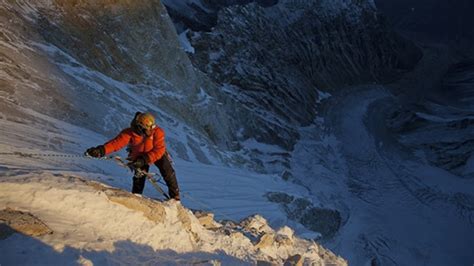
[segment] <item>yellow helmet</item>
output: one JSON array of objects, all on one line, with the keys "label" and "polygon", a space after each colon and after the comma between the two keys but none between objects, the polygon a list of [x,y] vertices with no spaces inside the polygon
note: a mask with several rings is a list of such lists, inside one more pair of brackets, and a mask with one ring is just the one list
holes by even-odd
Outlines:
[{"label": "yellow helmet", "polygon": [[144,134],[148,136],[152,135],[152,130],[156,127],[155,122],[154,116],[150,113],[143,113],[137,112],[131,124],[131,128],[137,133],[140,134]]},{"label": "yellow helmet", "polygon": [[155,120],[154,116],[150,113],[140,113],[136,118],[136,122],[137,126],[139,126],[144,129],[149,130],[153,129],[155,126]]}]

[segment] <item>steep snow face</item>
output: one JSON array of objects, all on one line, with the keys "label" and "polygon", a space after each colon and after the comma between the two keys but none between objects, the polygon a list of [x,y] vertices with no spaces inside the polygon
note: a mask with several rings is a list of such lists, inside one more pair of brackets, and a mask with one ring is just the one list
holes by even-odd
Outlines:
[{"label": "steep snow face", "polygon": [[[1,264],[71,264],[75,262],[82,265],[103,264],[171,264],[209,264],[213,265],[230,264],[254,264],[260,261],[282,264],[289,258],[297,256],[299,262],[309,265],[348,265],[345,261],[311,241],[298,239],[290,228],[285,227],[276,231],[269,227],[265,219],[259,216],[250,217],[235,226],[208,221],[209,229],[205,228],[195,215],[174,200],[163,203],[140,197],[118,189],[111,188],[100,183],[86,180],[74,175],[53,174],[38,172],[34,174],[14,175],[2,178],[0,189],[0,210],[10,208],[10,218],[0,217],[10,224],[13,209],[30,212],[51,230],[47,233],[31,238],[26,235],[9,233],[0,243],[3,254],[0,260]],[[23,228],[28,229],[28,224],[23,224]],[[23,196],[17,197],[20,192]]]},{"label": "steep snow face", "polygon": [[[317,111],[318,89],[327,89],[365,82],[383,82],[397,77],[400,73],[411,69],[421,56],[420,51],[410,42],[403,39],[389,30],[382,17],[380,17],[371,1],[281,1],[275,6],[264,8],[254,3],[243,6],[235,6],[223,9],[219,14],[218,22],[211,32],[189,32],[188,36],[195,52],[190,55],[193,62],[201,71],[206,73],[216,82],[222,84],[222,91],[257,112],[266,111],[243,130],[242,134],[244,138],[251,136],[262,142],[277,144],[290,149],[297,139],[297,132],[294,126],[307,125],[313,120]],[[265,132],[257,132],[256,128],[263,128]]]}]

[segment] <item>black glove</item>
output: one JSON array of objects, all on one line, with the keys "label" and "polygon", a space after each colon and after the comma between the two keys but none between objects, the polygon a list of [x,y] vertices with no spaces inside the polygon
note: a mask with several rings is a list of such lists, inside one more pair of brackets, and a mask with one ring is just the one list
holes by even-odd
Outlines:
[{"label": "black glove", "polygon": [[129,166],[136,169],[140,169],[147,165],[146,158],[143,156],[139,156],[137,159],[129,163],[128,162],[128,167]]},{"label": "black glove", "polygon": [[85,153],[86,156],[89,156],[99,158],[105,156],[105,149],[103,145],[100,145],[96,147],[92,147],[88,149],[87,150]]}]

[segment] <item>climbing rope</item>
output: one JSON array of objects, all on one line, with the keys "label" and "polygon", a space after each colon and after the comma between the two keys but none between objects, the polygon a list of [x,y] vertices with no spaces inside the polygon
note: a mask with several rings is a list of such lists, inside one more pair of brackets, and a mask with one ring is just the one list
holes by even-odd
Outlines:
[{"label": "climbing rope", "polygon": [[143,171],[140,169],[132,169],[128,166],[126,162],[123,161],[121,157],[115,156],[93,157],[87,154],[74,154],[52,153],[36,153],[14,152],[1,152],[0,155],[15,156],[30,158],[37,157],[75,158],[93,159],[114,161],[121,166],[127,169],[131,170],[135,170],[138,174],[142,176],[146,176],[147,178],[152,184],[155,189],[167,199],[171,198],[164,192],[162,188],[158,185],[158,181],[153,177],[156,176],[162,177],[155,173],[150,173]]},{"label": "climbing rope", "polygon": [[[139,175],[143,175],[147,177],[150,181],[160,192],[162,194],[169,200],[169,196],[155,183],[159,183],[166,186],[166,185],[167,184],[162,181],[161,177],[157,180],[156,180],[152,177],[156,176],[160,176],[156,173],[148,172],[143,171],[139,169],[135,169],[138,173]],[[215,213],[220,215],[229,220],[233,220],[232,218],[223,213],[217,211],[210,206],[192,197],[189,193],[181,192],[182,195],[190,200],[207,209],[211,210]],[[106,159],[112,159],[116,161],[120,166],[124,167],[129,168],[127,164],[123,161],[121,157],[117,156],[110,156],[112,157]]]},{"label": "climbing rope", "polygon": [[[157,191],[161,194],[167,199],[170,199],[169,195],[158,185],[158,183],[167,186],[167,184],[163,182],[160,174],[151,172],[146,172],[139,169],[134,169],[130,168],[128,164],[119,156],[114,156],[94,157],[84,154],[75,154],[53,153],[36,153],[14,152],[0,152],[0,155],[12,156],[16,156],[29,158],[38,157],[48,157],[71,158],[96,159],[98,160],[113,161],[122,167],[131,170],[135,170],[138,174],[146,177]],[[186,198],[200,206],[217,214],[229,220],[233,220],[232,218],[225,214],[216,210],[209,205],[193,197],[188,193],[181,191],[181,194]],[[156,175],[159,179],[154,179]]]},{"label": "climbing rope", "polygon": [[74,158],[83,158],[87,157],[85,155],[65,154],[56,154],[38,153],[34,153],[14,152],[0,152],[0,155],[14,156],[27,157],[31,158],[34,157],[55,157]]},{"label": "climbing rope", "polygon": [[[134,169],[130,168],[128,164],[124,162],[120,156],[112,156],[108,157],[104,157],[108,159],[113,159],[116,163],[125,168],[132,170],[134,170],[138,175],[147,177],[147,178],[156,190],[163,195],[166,199],[170,199],[170,196],[165,192],[163,190],[158,184],[161,178],[161,176],[160,176],[156,173],[147,172],[137,168]],[[154,176],[159,176],[158,180],[155,179]]]}]

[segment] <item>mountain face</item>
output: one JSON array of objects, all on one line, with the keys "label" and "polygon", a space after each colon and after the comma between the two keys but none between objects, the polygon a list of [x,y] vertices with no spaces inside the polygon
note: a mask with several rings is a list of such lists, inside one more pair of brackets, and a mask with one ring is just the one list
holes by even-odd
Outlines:
[{"label": "mountain face", "polygon": [[361,1],[307,1],[297,4],[291,1],[281,1],[276,5],[264,8],[255,3],[242,6],[233,6],[220,11],[217,25],[209,32],[188,32],[188,36],[195,52],[190,55],[193,64],[223,87],[222,91],[252,109],[269,111],[265,118],[250,122],[256,124],[256,128],[265,128],[266,134],[254,134],[257,130],[252,126],[252,131],[244,128],[243,135],[244,139],[254,135],[258,141],[276,144],[291,149],[297,137],[293,126],[309,124],[314,118],[317,111],[317,102],[320,96],[318,89],[329,89],[368,82],[386,82],[411,69],[421,56],[421,52],[410,42],[402,38],[390,30],[385,21],[377,12],[371,2]]},{"label": "mountain face", "polygon": [[[160,124],[185,123],[189,137],[184,146],[171,134],[170,142],[181,158],[195,157],[204,162],[210,162],[209,153],[220,160],[244,163],[255,169],[267,169],[256,153],[241,143],[249,139],[276,145],[290,150],[299,136],[294,127],[310,123],[315,118],[317,102],[320,96],[316,88],[329,88],[339,84],[353,84],[368,80],[383,80],[394,78],[387,73],[406,71],[416,60],[418,50],[386,29],[370,2],[360,4],[323,2],[293,5],[284,1],[274,5],[253,3],[244,6],[222,7],[236,3],[207,4],[221,11],[219,21],[212,32],[188,33],[191,43],[196,49],[196,54],[186,54],[180,44],[172,23],[160,1],[144,0],[133,3],[125,1],[77,2],[64,1],[16,2],[2,4],[3,21],[2,50],[5,59],[2,91],[5,97],[1,98],[12,111],[18,105],[111,136],[128,124],[129,118],[138,110],[148,109],[157,113]],[[220,156],[215,146],[225,150],[237,151],[244,156]],[[270,161],[279,160],[280,170],[287,162],[272,151]],[[176,1],[177,7],[188,6],[188,2]],[[384,45],[375,45],[376,41],[384,41]]]},{"label": "mountain face", "polygon": [[[131,116],[136,110],[145,109],[151,101],[162,108],[173,109],[176,116],[185,117],[179,113],[185,113],[189,120],[197,119],[189,108],[179,109],[185,105],[190,106],[197,100],[195,96],[199,90],[199,80],[187,57],[180,49],[174,29],[163,6],[157,1],[142,1],[133,3],[125,1],[96,2],[88,1],[75,2],[67,1],[40,1],[33,3],[18,1],[2,5],[2,20],[6,26],[2,28],[2,53],[6,61],[3,78],[8,99],[20,105],[104,133],[111,133],[126,125],[122,115]],[[150,100],[146,103],[134,100],[133,94],[144,96]],[[56,95],[49,97],[35,97],[35,94]],[[111,117],[105,118],[104,115],[113,113]]]},{"label": "mountain face", "polygon": [[[373,1],[280,1],[268,8],[252,3],[224,8],[218,13],[217,24],[209,31],[189,30],[186,34],[192,49],[189,55],[194,65],[209,76],[217,84],[222,84],[222,91],[253,110],[271,110],[263,123],[251,121],[270,133],[262,135],[255,130],[242,131],[242,140],[252,137],[261,142],[279,145],[291,151],[284,163],[285,177],[311,191],[311,202],[297,196],[279,192],[266,194],[269,200],[280,204],[291,219],[324,234],[322,239],[332,248],[345,255],[352,265],[372,265],[463,264],[473,259],[468,250],[473,238],[472,151],[472,75],[470,59],[465,60],[465,51],[457,51],[443,44],[425,43],[418,37],[416,46],[393,31],[393,18],[387,19],[378,12]],[[415,7],[415,14],[429,16],[433,4],[426,1],[398,1]],[[458,35],[468,35],[465,24],[457,28]],[[425,21],[414,15],[407,23]],[[338,211],[319,210],[316,203]],[[449,21],[445,26],[450,29],[457,22]],[[433,26],[431,34],[436,34],[438,28]],[[426,25],[414,34],[423,32]],[[444,10],[437,8],[440,16]],[[388,3],[397,1],[376,1]]]},{"label": "mountain face", "polygon": [[181,32],[186,29],[191,29],[195,31],[210,31],[217,23],[218,12],[223,8],[235,5],[243,5],[254,2],[262,6],[271,6],[277,3],[279,0],[180,0],[176,1],[172,0],[164,0],[163,3],[166,7],[177,28],[178,32]]},{"label": "mountain face", "polygon": [[406,104],[392,110],[391,116],[387,121],[390,129],[397,134],[404,145],[416,150],[420,159],[431,165],[445,170],[459,177],[469,179],[473,178],[473,161],[472,152],[474,148],[474,119],[472,107],[474,106],[473,96],[474,90],[474,65],[472,60],[466,60],[447,65],[445,72],[441,76],[436,90],[424,99],[410,104]]},{"label": "mountain face", "polygon": [[[173,25],[164,7],[159,1],[145,0],[136,2],[122,1],[38,1],[34,3],[19,1],[0,4],[2,19],[1,52],[3,61],[1,82],[5,85],[1,87],[4,118],[31,124],[42,124],[21,108],[41,113],[112,137],[121,129],[127,126],[136,111],[148,110],[157,114],[158,124],[170,129],[168,133],[170,146],[180,158],[188,160],[192,158],[207,163],[217,158],[221,161],[234,160],[224,157],[215,149],[220,146],[224,150],[235,148],[235,136],[242,124],[228,118],[237,113],[249,120],[253,120],[253,111],[240,106],[232,99],[221,94],[210,79],[195,69],[188,57],[181,47]],[[186,131],[187,136],[183,141],[179,135]]]}]

